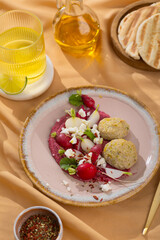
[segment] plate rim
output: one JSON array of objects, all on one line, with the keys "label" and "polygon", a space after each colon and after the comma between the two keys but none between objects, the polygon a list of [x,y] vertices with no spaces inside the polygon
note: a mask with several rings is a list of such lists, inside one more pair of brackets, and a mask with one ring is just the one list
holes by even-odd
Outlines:
[{"label": "plate rim", "polygon": [[145,104],[135,97],[121,90],[116,88],[99,85],[94,85],[96,86],[86,86],[72,87],[56,93],[48,97],[43,100],[30,112],[28,116],[25,120],[23,124],[23,126],[21,130],[19,139],[18,150],[20,159],[25,172],[35,187],[41,192],[53,200],[69,205],[81,207],[96,207],[109,205],[121,202],[133,196],[146,186],[151,180],[155,175],[160,165],[160,146],[159,148],[157,161],[155,166],[152,172],[145,182],[144,182],[139,186],[129,192],[126,193],[112,200],[101,202],[80,202],[66,199],[62,197],[58,196],[51,192],[40,183],[39,179],[38,179],[32,174],[27,166],[25,158],[25,155],[23,151],[23,140],[25,136],[25,131],[30,121],[34,115],[35,115],[39,108],[49,101],[57,96],[71,91],[75,91],[81,89],[93,89],[102,89],[108,91],[113,91],[115,92],[126,96],[132,100],[137,103],[148,112],[155,124],[155,129],[157,133],[159,142],[160,142],[160,126],[158,123],[154,114]]}]

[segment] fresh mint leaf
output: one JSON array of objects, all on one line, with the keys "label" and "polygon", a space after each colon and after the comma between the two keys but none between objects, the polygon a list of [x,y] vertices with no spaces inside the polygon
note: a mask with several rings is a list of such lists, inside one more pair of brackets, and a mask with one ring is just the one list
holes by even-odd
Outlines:
[{"label": "fresh mint leaf", "polygon": [[77,167],[77,163],[75,159],[73,158],[69,159],[71,158],[64,157],[66,158],[62,158],[60,161],[60,167],[65,170],[69,170],[69,168],[73,168],[76,169]]},{"label": "fresh mint leaf", "polygon": [[93,140],[95,137],[93,133],[92,134],[91,129],[86,129],[84,132],[85,136],[86,134],[93,142]]},{"label": "fresh mint leaf", "polygon": [[83,103],[82,98],[80,94],[72,94],[69,98],[69,103],[75,106],[79,106],[83,105]]}]

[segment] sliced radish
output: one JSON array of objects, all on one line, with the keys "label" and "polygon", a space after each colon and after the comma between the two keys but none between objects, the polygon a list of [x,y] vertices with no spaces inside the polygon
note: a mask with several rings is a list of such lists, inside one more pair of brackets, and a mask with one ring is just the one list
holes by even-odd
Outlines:
[{"label": "sliced radish", "polygon": [[88,125],[90,128],[93,127],[94,124],[97,124],[100,118],[100,116],[98,110],[96,109],[89,117],[88,119],[89,123]]},{"label": "sliced radish", "polygon": [[77,117],[70,117],[72,118],[68,118],[65,123],[65,127],[67,128],[71,128],[75,127],[79,128],[82,123],[82,119],[81,119]]},{"label": "sliced radish", "polygon": [[94,144],[91,140],[86,138],[87,139],[82,139],[81,144],[81,146],[82,150],[88,153],[89,153],[89,152],[94,145]]},{"label": "sliced radish", "polygon": [[132,173],[130,172],[125,172],[120,170],[108,168],[105,168],[106,175],[110,177],[111,178],[115,179],[120,177],[125,174],[128,175],[132,175]]}]

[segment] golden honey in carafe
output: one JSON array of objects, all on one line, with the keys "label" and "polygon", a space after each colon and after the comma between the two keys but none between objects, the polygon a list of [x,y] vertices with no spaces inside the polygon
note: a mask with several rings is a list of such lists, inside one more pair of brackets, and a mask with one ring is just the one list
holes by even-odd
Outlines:
[{"label": "golden honey in carafe", "polygon": [[[54,30],[54,35],[56,42],[60,45],[62,49],[73,54],[79,55],[88,54],[92,53],[95,50],[97,41],[98,40],[100,28],[98,19],[95,14],[91,9],[86,6],[84,6],[82,1],[74,0],[66,0],[66,5],[61,8],[60,9],[55,18],[53,22]],[[57,6],[58,5],[59,1],[57,1]]]}]

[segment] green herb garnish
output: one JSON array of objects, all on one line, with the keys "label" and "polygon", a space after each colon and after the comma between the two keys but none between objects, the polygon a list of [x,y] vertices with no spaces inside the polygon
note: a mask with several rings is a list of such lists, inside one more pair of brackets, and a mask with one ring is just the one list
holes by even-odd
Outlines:
[{"label": "green herb garnish", "polygon": [[69,98],[69,103],[75,106],[79,106],[83,105],[83,103],[81,95],[78,93],[76,94],[72,94]]},{"label": "green herb garnish", "polygon": [[123,172],[123,174],[125,174],[131,176],[133,174],[130,172]]},{"label": "green herb garnish", "polygon": [[65,150],[63,149],[59,149],[58,153],[61,155],[63,155],[65,152]]},{"label": "green herb garnish", "polygon": [[86,134],[93,142],[93,140],[95,137],[93,133],[92,133],[90,128],[87,128],[84,132],[85,136]]},{"label": "green herb garnish", "polygon": [[71,111],[71,117],[74,118],[75,118],[76,114],[74,109],[72,107],[70,111]]},{"label": "green herb garnish", "polygon": [[69,114],[73,119],[74,117],[75,119],[76,115],[75,109],[71,108],[70,110],[65,110],[65,112]]},{"label": "green herb garnish", "polygon": [[56,132],[52,132],[51,135],[51,137],[55,138],[56,136]]},{"label": "green herb garnish", "polygon": [[64,157],[66,158],[62,158],[60,161],[60,167],[65,170],[69,172],[70,175],[72,175],[76,173],[76,172],[75,168],[76,170],[78,163],[77,165],[77,161],[73,158],[69,159],[71,158]]},{"label": "green herb garnish", "polygon": [[73,175],[76,174],[76,169],[72,167],[71,167],[69,168],[68,169],[69,175]]}]

